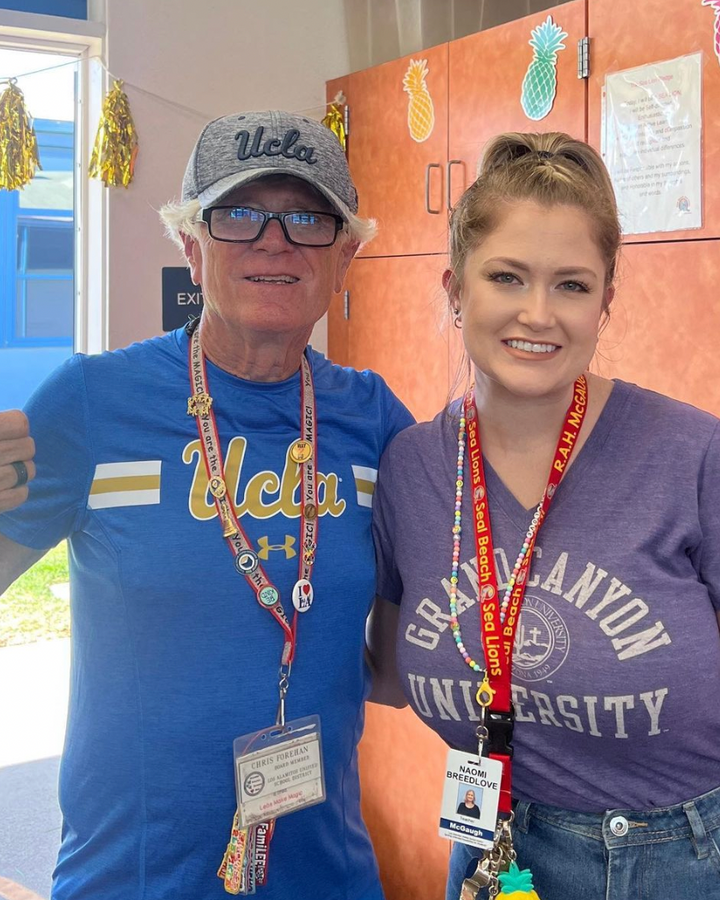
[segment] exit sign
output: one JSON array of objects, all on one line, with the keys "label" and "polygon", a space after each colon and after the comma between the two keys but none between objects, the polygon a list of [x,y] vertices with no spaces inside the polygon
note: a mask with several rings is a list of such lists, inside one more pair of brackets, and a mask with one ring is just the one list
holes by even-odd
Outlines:
[{"label": "exit sign", "polygon": [[185,326],[189,319],[199,315],[203,307],[203,296],[200,287],[193,284],[188,267],[162,267],[162,327],[164,331],[170,331]]}]

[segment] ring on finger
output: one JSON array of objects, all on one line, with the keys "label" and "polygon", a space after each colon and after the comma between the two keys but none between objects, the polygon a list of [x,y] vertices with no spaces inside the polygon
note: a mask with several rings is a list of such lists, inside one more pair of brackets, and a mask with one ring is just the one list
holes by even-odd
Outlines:
[{"label": "ring on finger", "polygon": [[28,480],[28,470],[26,464],[21,461],[16,461],[11,463],[11,465],[15,470],[17,478],[16,482],[13,488],[16,488],[27,484]]}]

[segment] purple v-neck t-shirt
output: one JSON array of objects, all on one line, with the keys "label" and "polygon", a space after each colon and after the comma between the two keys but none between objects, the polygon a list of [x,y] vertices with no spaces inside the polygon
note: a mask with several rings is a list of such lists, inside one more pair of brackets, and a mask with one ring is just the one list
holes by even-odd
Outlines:
[{"label": "purple v-neck t-shirt", "polygon": [[[720,424],[714,416],[639,387],[617,380],[597,423],[559,487],[537,543],[514,650],[513,697],[516,712],[513,794],[518,798],[581,811],[668,806],[699,795],[720,785],[720,633],[716,613],[720,605]],[[374,502],[379,597],[401,604],[398,637],[398,662],[403,687],[415,712],[452,747],[476,751],[477,708],[474,698],[480,679],[462,660],[451,634],[448,603],[457,449],[457,403],[449,412],[399,433],[383,456]],[[524,509],[485,462],[498,580],[504,588],[534,511]],[[469,490],[465,489],[458,594],[459,619],[468,653],[482,661],[477,595],[478,585]]]}]

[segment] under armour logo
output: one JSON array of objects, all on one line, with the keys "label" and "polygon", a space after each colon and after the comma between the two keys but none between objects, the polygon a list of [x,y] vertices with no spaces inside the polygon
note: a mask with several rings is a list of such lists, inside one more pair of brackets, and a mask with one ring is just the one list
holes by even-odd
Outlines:
[{"label": "under armour logo", "polygon": [[295,538],[289,535],[285,535],[285,544],[271,545],[267,536],[258,538],[258,546],[261,548],[258,552],[258,557],[264,560],[268,560],[270,551],[284,551],[287,560],[297,555],[293,548],[296,542]]}]

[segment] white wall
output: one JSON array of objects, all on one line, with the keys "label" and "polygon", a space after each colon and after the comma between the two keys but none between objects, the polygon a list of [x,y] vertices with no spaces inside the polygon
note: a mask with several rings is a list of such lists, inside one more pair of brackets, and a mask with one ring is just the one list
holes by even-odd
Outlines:
[{"label": "white wall", "polygon": [[[320,117],[325,99],[325,81],[350,71],[342,0],[107,0],[107,64],[113,75],[124,79],[139,137],[139,150],[135,179],[128,189],[112,189],[109,198],[109,345],[112,349],[161,332],[161,267],[183,264],[179,253],[164,236],[155,209],[178,194],[187,159],[204,122],[216,116],[249,109],[280,108]],[[315,346],[324,351],[326,345],[326,327],[323,321],[312,339]],[[141,91],[160,95],[164,102]]]}]

